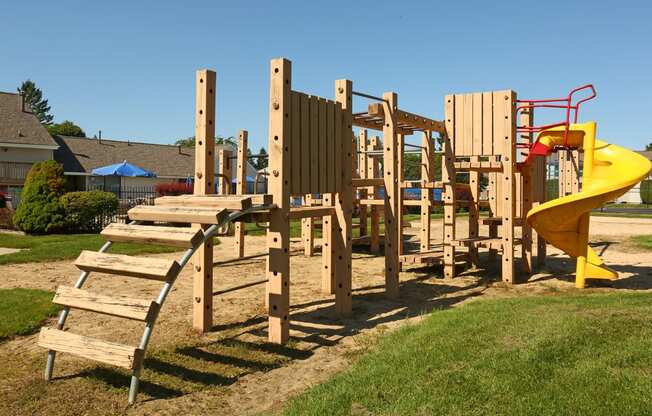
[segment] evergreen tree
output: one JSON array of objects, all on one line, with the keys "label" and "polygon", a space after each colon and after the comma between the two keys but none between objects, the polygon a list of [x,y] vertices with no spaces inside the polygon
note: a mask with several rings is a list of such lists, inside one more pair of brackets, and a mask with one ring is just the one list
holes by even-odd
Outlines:
[{"label": "evergreen tree", "polygon": [[[258,170],[263,169],[268,167],[268,158],[266,157],[258,157],[255,164],[253,164]],[[261,147],[259,151],[260,156],[261,155],[267,155],[267,153],[264,147]]]},{"label": "evergreen tree", "polygon": [[16,90],[23,95],[26,104],[43,125],[50,125],[54,117],[49,113],[50,109],[47,99],[43,99],[43,95],[41,90],[37,88],[34,82],[28,79],[22,83],[21,87]]}]

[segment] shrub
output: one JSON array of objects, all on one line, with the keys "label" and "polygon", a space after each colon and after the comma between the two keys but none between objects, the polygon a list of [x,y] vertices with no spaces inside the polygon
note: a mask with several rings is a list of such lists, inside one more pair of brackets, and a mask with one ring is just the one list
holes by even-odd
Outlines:
[{"label": "shrub", "polygon": [[71,192],[64,194],[61,198],[61,203],[65,211],[68,231],[77,232],[97,232],[101,230],[105,222],[104,220],[117,214],[119,203],[118,199],[114,193],[95,190],[96,191],[85,191]]},{"label": "shrub", "polygon": [[7,206],[7,195],[1,192],[0,193],[0,209],[8,207]]},{"label": "shrub", "polygon": [[640,194],[642,202],[646,204],[652,204],[652,180],[645,180],[641,182],[640,187]]},{"label": "shrub", "polygon": [[65,181],[63,177],[63,166],[52,160],[35,163],[27,175],[21,197],[21,203],[17,209],[13,219],[14,224],[20,229],[27,233],[38,234],[59,232],[65,228],[65,212],[59,200],[65,189]]},{"label": "shrub", "polygon": [[172,196],[186,194],[193,194],[193,186],[189,184],[185,183],[174,182],[172,183],[162,183],[156,184],[155,189],[157,195],[162,196]]}]

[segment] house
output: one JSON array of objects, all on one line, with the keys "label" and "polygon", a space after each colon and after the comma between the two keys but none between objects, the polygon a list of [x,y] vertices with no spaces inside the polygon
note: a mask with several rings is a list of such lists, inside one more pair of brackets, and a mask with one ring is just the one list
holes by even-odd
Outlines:
[{"label": "house", "polygon": [[[619,203],[628,203],[639,204],[643,202],[641,195],[641,187],[644,181],[649,190],[650,181],[648,180],[652,179],[652,174],[647,179],[639,183],[632,188],[626,193],[620,197],[614,202]],[[652,151],[637,151],[635,152],[645,157],[649,160],[652,160]]]},{"label": "house", "polygon": [[0,92],[0,192],[7,193],[11,195],[19,195],[27,174],[34,163],[52,159],[54,151],[58,149],[58,145],[25,103],[22,95],[13,93]]},{"label": "house", "polygon": [[[119,140],[61,136],[54,136],[58,148],[54,153],[54,159],[64,165],[64,174],[75,190],[103,189],[114,192],[118,190],[152,188],[159,183],[181,182],[185,183],[194,176],[194,147],[184,147],[173,145],[136,142],[128,140]],[[151,172],[157,176],[152,178],[138,177],[130,177],[96,176],[90,175],[93,169],[125,161]],[[252,182],[258,171],[248,162],[247,167],[248,182]],[[231,150],[234,157],[235,149],[230,145],[217,144],[215,154],[221,149]],[[235,160],[231,159],[230,179],[235,180]],[[218,159],[214,170],[218,172]]]}]

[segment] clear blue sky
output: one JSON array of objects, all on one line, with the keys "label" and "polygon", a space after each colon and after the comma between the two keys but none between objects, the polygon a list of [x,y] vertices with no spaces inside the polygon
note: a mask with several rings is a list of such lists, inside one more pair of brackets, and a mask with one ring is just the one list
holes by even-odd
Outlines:
[{"label": "clear blue sky", "polygon": [[353,79],[354,89],[376,94],[394,89],[399,95],[400,108],[441,119],[444,93],[512,88],[523,98],[555,97],[580,84],[591,82],[598,88],[599,98],[586,105],[582,119],[597,119],[600,137],[638,150],[652,140],[652,10],[651,2],[551,1],[512,2],[462,1],[336,1],[322,2],[250,1],[246,2],[82,1],[19,2],[4,0],[1,8],[0,43],[0,91],[14,91],[21,82],[29,77],[43,89],[57,121],[71,119],[91,136],[101,129],[104,137],[170,143],[178,138],[193,135],[194,70],[212,68],[218,72],[217,134],[234,136],[239,128],[248,128],[254,150],[267,143],[268,64],[271,58],[283,56],[293,61],[293,88],[332,98],[334,79]]}]

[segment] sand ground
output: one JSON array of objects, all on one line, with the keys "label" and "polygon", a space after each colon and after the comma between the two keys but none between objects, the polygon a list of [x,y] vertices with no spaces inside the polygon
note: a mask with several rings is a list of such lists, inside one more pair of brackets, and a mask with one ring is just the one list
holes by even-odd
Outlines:
[{"label": "sand ground", "polygon": [[[574,261],[550,247],[547,264],[522,285],[505,285],[499,281],[498,261],[482,269],[469,269],[453,280],[441,279],[441,267],[405,267],[401,275],[401,298],[389,301],[383,294],[384,258],[361,249],[354,252],[353,270],[354,312],[349,319],[338,319],[334,316],[332,296],[321,293],[319,239],[315,257],[304,257],[299,241],[293,239],[291,263],[291,332],[294,354],[285,365],[272,369],[252,370],[227,385],[222,395],[200,391],[173,397],[157,397],[142,401],[127,410],[127,414],[196,414],[217,409],[222,414],[248,414],[278,408],[290,397],[346,368],[357,351],[364,350],[373,335],[416,319],[433,310],[453,307],[482,299],[576,290],[573,286]],[[214,331],[197,338],[204,344],[225,336],[246,342],[259,342],[266,338],[266,318],[264,306],[265,237],[246,237],[246,259],[234,259],[233,238],[225,237],[215,249]],[[635,234],[652,234],[652,221],[600,217],[592,222],[592,240],[596,250],[608,264],[621,273],[619,280],[606,287],[587,289],[594,291],[627,290],[652,290],[652,252],[639,249],[628,242],[628,236]],[[161,313],[150,345],[158,348],[185,338],[196,339],[191,329],[192,280],[190,268],[186,268],[176,283]],[[70,261],[0,266],[0,288],[27,287],[54,290],[60,285],[73,285],[79,273]],[[133,345],[137,345],[143,325],[96,314],[74,311],[67,323],[72,332]],[[155,296],[161,285],[139,279],[93,274],[85,288],[93,292],[126,294],[133,297],[146,298]],[[45,361],[45,352],[36,345],[36,334],[0,343],[0,360],[40,357]],[[68,378],[79,376],[80,362],[89,363],[62,353],[58,358],[56,374]],[[0,390],[16,388],[16,380],[0,380]],[[442,234],[440,223],[433,220],[433,239]],[[159,257],[179,257],[179,253],[159,255]],[[465,233],[463,219],[459,225],[461,236]],[[480,260],[487,264],[486,254]]]}]

